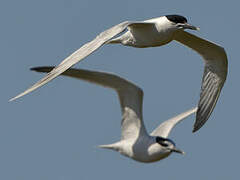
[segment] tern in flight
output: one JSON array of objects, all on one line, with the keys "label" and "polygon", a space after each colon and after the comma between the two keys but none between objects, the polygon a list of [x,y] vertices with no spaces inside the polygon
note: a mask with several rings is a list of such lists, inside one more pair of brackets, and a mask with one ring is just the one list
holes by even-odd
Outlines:
[{"label": "tern in flight", "polygon": [[[146,130],[144,124],[142,114],[143,92],[139,87],[128,81],[116,75],[108,73],[70,68],[61,74],[63,75],[76,78],[100,85],[106,87],[114,89],[117,93],[120,101],[122,115],[121,130],[121,140],[115,143],[106,145],[101,145],[98,147],[104,148],[111,149],[119,152],[120,153],[137,161],[144,162],[154,162],[162,159],[167,157],[173,152],[184,154],[184,152],[179,149],[177,149],[175,144],[168,136],[174,126],[182,120],[197,111],[197,107],[180,114],[162,123],[149,135]],[[40,72],[50,72],[54,67],[36,67],[31,70],[34,70]]]},{"label": "tern in flight", "polygon": [[[65,59],[49,73],[35,84],[26,90],[10,100],[11,101],[16,99],[42,86],[58,76],[65,71],[92,53],[105,44],[114,44],[119,43],[126,46],[130,46],[140,48],[162,46],[174,40],[190,48],[198,53],[203,57],[205,65],[202,81],[200,96],[196,118],[193,130],[194,132],[201,128],[208,119],[214,109],[222,88],[226,79],[228,66],[227,56],[224,49],[220,46],[206,40],[184,31],[186,29],[196,30],[200,29],[187,23],[187,19],[185,17],[178,15],[167,15],[160,17],[151,19],[144,21],[126,21],[112,27],[101,33],[94,39],[84,45]],[[126,30],[126,32],[118,37],[114,37]]]}]

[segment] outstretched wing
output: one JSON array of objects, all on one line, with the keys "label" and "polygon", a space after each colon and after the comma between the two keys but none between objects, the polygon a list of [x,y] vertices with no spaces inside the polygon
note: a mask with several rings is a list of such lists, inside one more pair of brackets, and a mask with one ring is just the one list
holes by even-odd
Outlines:
[{"label": "outstretched wing", "polygon": [[[132,83],[116,75],[104,72],[91,71],[87,70],[71,68],[62,73],[62,75],[77,78],[83,80],[103,86],[111,88],[115,90],[118,94],[120,101],[122,113],[122,124],[121,122],[122,130],[122,139],[136,138],[142,135],[146,134],[144,123],[142,121],[142,107],[143,93],[141,89]],[[30,69],[39,72],[50,72],[55,67],[37,67]]]},{"label": "outstretched wing", "polygon": [[202,81],[200,97],[196,118],[196,123],[195,121],[193,132],[197,131],[199,129],[203,126],[210,116],[215,106],[227,76],[228,66],[228,62],[226,53],[224,48],[213,43],[198,37],[194,35],[184,31],[178,31],[174,39],[192,49],[198,53],[204,58],[205,66]]},{"label": "outstretched wing", "polygon": [[165,121],[158,126],[151,134],[153,136],[158,136],[162,137],[167,138],[172,129],[176,126],[175,125],[182,121],[182,120],[186,118],[197,111],[197,107],[196,107],[192,109],[182,113],[166,121]]},{"label": "outstretched wing", "polygon": [[69,68],[83,59],[95,51],[99,48],[105,43],[112,38],[125,30],[129,25],[146,24],[150,24],[152,23],[140,22],[134,22],[126,21],[114,26],[107,30],[101,33],[93,40],[87,43],[68,57],[65,59],[57,66],[43,78],[22,93],[11,99],[9,100],[12,101],[31,92],[36,89],[42,86],[58,76]]}]

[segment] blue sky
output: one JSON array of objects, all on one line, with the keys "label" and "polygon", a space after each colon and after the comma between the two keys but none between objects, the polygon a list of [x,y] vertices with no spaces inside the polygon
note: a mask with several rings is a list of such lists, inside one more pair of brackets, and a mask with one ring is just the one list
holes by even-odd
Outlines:
[{"label": "blue sky", "polygon": [[[0,42],[1,74],[0,79],[2,84],[0,98],[1,115],[0,126],[0,179],[36,180],[115,179],[197,179],[215,179],[222,180],[228,178],[237,179],[239,172],[239,130],[240,122],[237,118],[239,101],[239,70],[240,63],[238,55],[239,47],[239,1],[176,1],[153,1],[124,0],[120,1],[68,0],[35,1],[25,0],[20,1],[9,0],[0,2]],[[9,99],[21,92],[41,78],[41,74],[29,71],[29,67],[47,65],[56,65],[83,44],[93,39],[97,34],[114,25],[126,20],[143,20],[168,14],[181,14],[188,18],[188,22],[202,29],[198,32],[191,32],[224,46],[229,60],[229,74],[216,107],[209,120],[203,128],[195,134],[191,132],[195,117],[191,116],[180,124],[172,131],[170,138],[174,140],[179,148],[185,151],[187,155],[173,154],[164,160],[150,164],[143,164],[127,158],[116,152],[97,148],[97,145],[111,143],[117,141],[120,136],[120,125],[121,117],[118,99],[114,91],[73,79],[60,77],[34,92],[14,102],[8,103]],[[177,43],[173,42],[163,47],[140,49],[115,45],[105,46],[75,66],[87,69],[106,71],[116,73],[140,86],[144,91],[144,98],[143,113],[145,125],[150,132],[163,121],[196,105],[199,99],[200,87],[203,69],[203,61],[199,55]]]}]

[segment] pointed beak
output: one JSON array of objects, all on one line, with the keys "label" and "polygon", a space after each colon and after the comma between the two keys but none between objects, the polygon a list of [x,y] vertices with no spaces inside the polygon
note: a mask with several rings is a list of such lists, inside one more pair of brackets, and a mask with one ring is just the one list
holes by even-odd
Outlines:
[{"label": "pointed beak", "polygon": [[198,30],[200,30],[200,28],[187,23],[183,23],[185,24],[179,24],[178,27],[185,29]]},{"label": "pointed beak", "polygon": [[179,153],[184,155],[185,153],[185,152],[181,150],[176,148],[177,147],[173,147],[172,149],[171,147],[171,152],[174,152]]}]

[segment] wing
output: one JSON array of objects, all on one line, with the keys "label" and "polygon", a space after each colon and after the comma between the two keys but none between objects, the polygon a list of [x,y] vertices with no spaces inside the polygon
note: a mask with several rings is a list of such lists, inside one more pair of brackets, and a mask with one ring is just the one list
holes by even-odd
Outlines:
[{"label": "wing", "polygon": [[[142,121],[142,109],[143,93],[141,89],[132,83],[116,75],[108,73],[103,72],[91,71],[88,70],[76,69],[71,68],[62,73],[62,75],[77,78],[83,80],[103,86],[111,88],[117,91],[120,100],[122,115],[122,120],[121,124],[122,128],[122,139],[135,138],[139,137],[139,135],[145,135],[146,133],[145,127]],[[50,72],[55,67],[37,67],[30,69],[39,72]]]},{"label": "wing", "polygon": [[197,111],[197,107],[196,107],[192,109],[182,113],[162,123],[150,134],[153,136],[160,136],[166,138],[167,138],[172,129],[174,128],[176,124],[177,124],[189,116]]},{"label": "wing", "polygon": [[105,43],[112,38],[125,30],[129,25],[146,24],[145,22],[131,22],[127,21],[116,25],[109,29],[101,33],[93,40],[87,43],[68,57],[65,59],[57,66],[43,78],[22,93],[11,99],[9,100],[12,101],[31,92],[36,89],[42,86],[58,76],[69,68],[83,59],[95,51],[99,48]]},{"label": "wing", "polygon": [[203,126],[210,116],[215,106],[227,76],[228,66],[228,62],[226,53],[224,48],[206,40],[200,38],[194,35],[184,31],[178,31],[174,39],[192,49],[198,53],[203,57],[205,64],[201,88],[200,99],[198,104],[198,108],[196,118],[196,123],[195,121],[193,132],[197,131],[199,129]]}]

